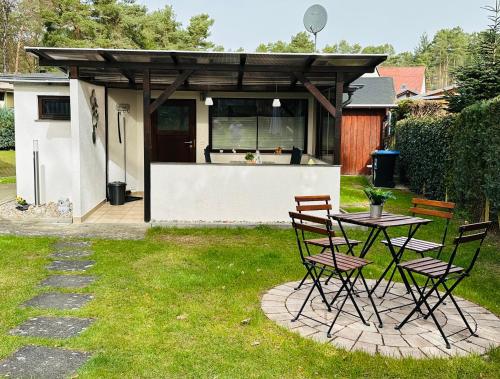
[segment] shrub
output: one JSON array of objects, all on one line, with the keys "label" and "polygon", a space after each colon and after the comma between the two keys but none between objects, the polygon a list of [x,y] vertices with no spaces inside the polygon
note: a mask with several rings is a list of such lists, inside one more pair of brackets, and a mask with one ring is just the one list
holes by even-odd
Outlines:
[{"label": "shrub", "polygon": [[450,164],[450,152],[449,147],[450,135],[454,119],[453,115],[443,117],[425,117],[421,118],[411,117],[398,122],[396,126],[396,147],[400,152],[400,180],[407,182],[411,190],[417,193],[422,194],[431,199],[444,199],[446,195],[446,179]]},{"label": "shrub", "polygon": [[450,193],[455,201],[469,210],[475,219],[479,219],[483,212],[486,198],[490,200],[492,211],[498,215],[500,207],[500,97],[491,100],[479,102],[464,109],[457,118],[451,137],[451,149],[453,156],[449,178]]},{"label": "shrub", "polygon": [[14,113],[12,109],[4,108],[0,108],[0,150],[6,150],[15,148],[15,140],[14,117]]}]

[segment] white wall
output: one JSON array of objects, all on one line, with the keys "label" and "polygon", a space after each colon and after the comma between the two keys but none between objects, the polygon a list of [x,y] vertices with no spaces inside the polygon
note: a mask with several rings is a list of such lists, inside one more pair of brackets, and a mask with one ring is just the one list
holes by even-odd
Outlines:
[{"label": "white wall", "polygon": [[294,210],[294,195],[331,194],[334,212],[338,212],[340,196],[340,166],[288,166],[227,165],[205,164],[151,164],[151,209],[153,221],[207,222],[289,222],[288,211]]},{"label": "white wall", "polygon": [[[70,79],[71,108],[72,159],[73,169],[72,173],[73,201],[73,218],[80,218],[90,211],[106,198],[105,157],[105,114],[104,87],[95,86],[75,79]],[[97,131],[97,139],[94,145],[92,141],[92,115],[90,103],[90,96],[94,88],[98,104],[99,120]]]},{"label": "white wall", "polygon": [[60,199],[68,199],[73,200],[72,191],[72,159],[71,126],[70,121],[38,120],[38,95],[69,96],[69,86],[38,84],[16,83],[14,93],[15,105],[16,175],[17,193],[30,203],[34,203],[33,149],[33,140],[37,139],[39,143],[40,181],[41,203],[54,202]]}]

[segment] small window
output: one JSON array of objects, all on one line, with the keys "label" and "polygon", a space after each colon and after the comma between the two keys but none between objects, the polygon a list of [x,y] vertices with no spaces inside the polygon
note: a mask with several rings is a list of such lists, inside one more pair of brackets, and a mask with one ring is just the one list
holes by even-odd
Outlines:
[{"label": "small window", "polygon": [[50,120],[70,120],[70,96],[39,96],[38,101],[39,119]]},{"label": "small window", "polygon": [[0,101],[4,101],[5,99],[5,92],[0,92]]}]

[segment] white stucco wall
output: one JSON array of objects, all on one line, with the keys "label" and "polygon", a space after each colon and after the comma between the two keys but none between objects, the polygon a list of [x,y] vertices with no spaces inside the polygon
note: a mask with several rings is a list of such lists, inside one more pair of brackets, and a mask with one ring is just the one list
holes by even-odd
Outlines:
[{"label": "white stucco wall", "polygon": [[[105,117],[104,87],[94,86],[75,79],[70,79],[71,110],[72,160],[73,218],[80,218],[90,211],[106,198],[105,155]],[[90,99],[92,89],[95,89],[98,106],[99,118],[96,143],[92,143],[92,117]]]},{"label": "white stucco wall", "polygon": [[151,165],[151,213],[153,221],[210,222],[289,222],[288,212],[294,209],[294,195],[331,194],[334,212],[338,212],[340,196],[340,166],[299,166],[279,165],[273,166],[198,164],[160,164]]},{"label": "white stucco wall", "polygon": [[15,110],[16,168],[16,177],[17,193],[31,203],[34,202],[33,148],[33,139],[39,140],[40,184],[40,203],[55,202],[60,199],[72,199],[72,158],[71,126],[70,121],[46,120],[38,120],[38,95],[69,96],[69,86],[40,84],[16,83],[14,92]]}]

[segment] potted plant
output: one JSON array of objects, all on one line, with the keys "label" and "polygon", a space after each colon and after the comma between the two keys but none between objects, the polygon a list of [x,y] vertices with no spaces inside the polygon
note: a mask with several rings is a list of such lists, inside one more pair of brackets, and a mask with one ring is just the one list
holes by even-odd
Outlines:
[{"label": "potted plant", "polygon": [[383,210],[383,206],[385,202],[389,199],[395,199],[395,198],[392,192],[370,186],[363,189],[366,195],[370,201],[370,217],[375,218],[380,218],[382,214]]},{"label": "potted plant", "polygon": [[245,161],[248,163],[255,163],[255,157],[253,153],[250,152],[245,155]]},{"label": "potted plant", "polygon": [[16,197],[16,202],[17,204],[16,209],[23,211],[24,211],[28,210],[29,206],[29,205],[26,200],[19,196]]}]

